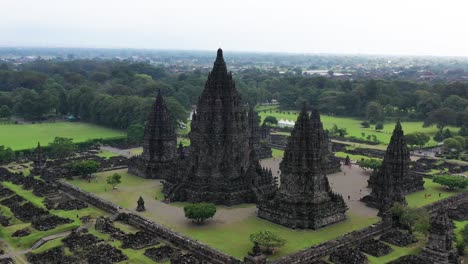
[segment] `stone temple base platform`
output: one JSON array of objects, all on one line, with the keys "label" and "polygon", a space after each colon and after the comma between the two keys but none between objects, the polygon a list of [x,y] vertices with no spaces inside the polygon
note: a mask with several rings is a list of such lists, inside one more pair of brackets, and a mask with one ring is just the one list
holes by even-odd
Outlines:
[{"label": "stone temple base platform", "polygon": [[162,183],[164,184],[163,192],[168,202],[189,202],[193,203],[204,202],[213,203],[219,205],[231,206],[246,203],[256,203],[259,197],[264,194],[272,194],[275,190],[275,186],[272,184],[265,185],[259,188],[252,186],[241,186],[230,188],[223,188],[219,187],[215,188],[211,188],[208,186],[201,186],[189,185],[188,183],[174,184],[166,181]]},{"label": "stone temple base platform", "polygon": [[304,197],[293,197],[278,192],[274,199],[261,201],[258,205],[258,217],[262,218],[281,225],[292,228],[307,229],[319,229],[345,220],[347,207],[343,199],[340,195],[329,192],[330,196],[317,202],[313,202],[312,199],[304,199]]}]

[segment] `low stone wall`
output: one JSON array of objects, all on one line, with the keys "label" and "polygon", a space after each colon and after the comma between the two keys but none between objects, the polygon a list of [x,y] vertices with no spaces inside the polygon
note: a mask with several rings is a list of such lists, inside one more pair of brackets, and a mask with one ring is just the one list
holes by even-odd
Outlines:
[{"label": "low stone wall", "polygon": [[430,212],[430,213],[434,213],[439,211],[442,210],[452,209],[463,203],[468,202],[468,191],[466,191],[461,193],[442,200],[438,202],[424,206],[424,208]]},{"label": "low stone wall", "polygon": [[[123,213],[126,219],[130,225],[154,234],[170,242],[176,246],[193,254],[206,262],[203,263],[224,264],[234,264],[241,263],[241,261],[235,258],[201,243],[190,238],[182,235],[170,229],[160,225],[133,213]],[[92,194],[84,191],[64,181],[57,181],[60,190],[67,193],[96,207],[112,214],[119,213],[119,207]],[[230,243],[227,240],[226,243]]]},{"label": "low stone wall", "polygon": [[366,228],[349,233],[332,240],[325,242],[292,254],[286,256],[275,260],[268,261],[268,263],[277,264],[290,264],[311,263],[315,260],[322,257],[326,256],[339,249],[348,246],[352,245],[356,245],[356,241],[370,238],[381,235],[391,230],[391,224],[387,223],[379,222],[379,223]]},{"label": "low stone wall", "polygon": [[62,181],[57,181],[58,189],[78,199],[86,202],[100,209],[112,214],[116,214],[119,210],[117,206],[112,203],[102,199],[90,193],[86,192],[75,186],[66,182]]}]

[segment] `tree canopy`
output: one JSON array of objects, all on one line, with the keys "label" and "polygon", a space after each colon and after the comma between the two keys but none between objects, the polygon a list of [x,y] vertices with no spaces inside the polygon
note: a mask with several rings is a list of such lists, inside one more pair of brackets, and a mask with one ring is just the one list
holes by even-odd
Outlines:
[{"label": "tree canopy", "polygon": [[250,237],[251,242],[256,243],[260,246],[265,248],[267,252],[268,253],[272,253],[273,248],[278,248],[283,246],[286,244],[286,240],[282,238],[277,234],[267,230],[263,231],[261,231],[254,233],[251,234]]},{"label": "tree canopy", "polygon": [[193,203],[195,204],[191,204],[184,207],[184,212],[186,217],[199,224],[203,223],[205,220],[214,216],[216,212],[216,207],[214,204],[210,203]]},{"label": "tree canopy", "polygon": [[97,161],[91,160],[84,160],[80,161],[77,161],[73,162],[71,166],[73,171],[83,176],[84,177],[89,177],[90,174],[97,172],[100,166],[100,165]]},{"label": "tree canopy", "polygon": [[113,174],[108,176],[106,180],[106,183],[112,186],[113,189],[115,189],[117,185],[121,183],[121,180],[122,176],[120,174],[116,173]]},{"label": "tree canopy", "polygon": [[437,175],[433,177],[433,181],[442,185],[446,186],[451,190],[453,190],[457,188],[464,189],[468,184],[468,179],[462,176],[450,175]]}]

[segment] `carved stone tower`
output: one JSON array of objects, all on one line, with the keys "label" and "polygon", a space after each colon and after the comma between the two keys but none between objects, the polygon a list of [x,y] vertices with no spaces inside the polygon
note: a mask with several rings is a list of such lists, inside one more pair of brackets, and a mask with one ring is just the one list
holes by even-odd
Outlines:
[{"label": "carved stone tower", "polygon": [[405,137],[400,122],[398,121],[393,132],[390,142],[388,146],[381,166],[371,177],[369,181],[369,187],[373,188],[370,195],[363,197],[362,201],[366,203],[369,206],[379,209],[380,216],[396,202],[404,204],[406,203],[404,195],[411,191],[423,189],[423,179],[418,175],[409,173],[410,163],[410,153],[407,147]]},{"label": "carved stone tower", "polygon": [[33,165],[33,170],[30,172],[34,175],[40,175],[43,169],[45,168],[46,162],[47,159],[39,142],[35,150],[34,154]]},{"label": "carved stone tower", "polygon": [[347,207],[341,195],[332,192],[325,172],[328,165],[328,144],[318,111],[313,110],[309,117],[305,105],[298,118],[287,144],[283,159],[280,165],[281,174],[280,179],[281,184],[279,190],[269,199],[262,200],[258,205],[258,217],[292,228],[308,228],[317,229],[344,220]]},{"label": "carved stone tower", "polygon": [[267,142],[265,141],[261,141],[263,131],[260,129],[259,124],[260,119],[258,113],[254,111],[254,107],[250,107],[248,114],[248,124],[250,131],[249,139],[249,143],[253,147],[258,158],[261,159],[272,157],[272,151]]},{"label": "carved stone tower", "polygon": [[432,219],[431,226],[429,232],[429,237],[428,242],[421,252],[421,257],[427,259],[428,263],[459,263],[459,259],[458,254],[456,250],[453,245],[454,243],[454,239],[453,224],[451,220],[445,211],[436,215]]},{"label": "carved stone tower", "polygon": [[181,178],[168,178],[164,185],[163,191],[171,201],[212,202],[218,204],[232,205],[236,204],[257,201],[257,196],[274,191],[272,175],[264,174],[262,169],[257,170],[258,159],[250,156],[253,149],[249,143],[250,136],[249,119],[246,109],[237,90],[231,72],[228,73],[222,50],[219,49],[212,70],[209,74],[204,88],[192,117],[191,130],[189,134],[191,145],[185,175]]},{"label": "carved stone tower", "polygon": [[129,172],[144,178],[151,178],[164,179],[172,175],[175,169],[175,159],[177,156],[177,139],[171,115],[166,105],[160,92],[158,92],[155,102],[150,112],[145,128],[144,134],[143,153],[139,156],[132,158],[129,164]]}]

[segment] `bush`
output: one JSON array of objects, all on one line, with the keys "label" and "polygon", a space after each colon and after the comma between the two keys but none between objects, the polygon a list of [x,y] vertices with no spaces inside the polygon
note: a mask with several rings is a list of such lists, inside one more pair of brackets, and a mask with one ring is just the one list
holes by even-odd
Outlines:
[{"label": "bush", "polygon": [[115,189],[117,185],[121,183],[121,175],[117,173],[113,173],[115,174],[108,176],[106,180],[107,184],[111,185],[113,189]]},{"label": "bush", "polygon": [[194,203],[196,204],[191,204],[184,207],[184,211],[186,218],[190,219],[198,224],[204,223],[203,222],[203,221],[214,216],[216,212],[216,207],[214,204],[210,203]]},{"label": "bush", "polygon": [[361,123],[361,126],[364,128],[369,128],[370,127],[370,123],[367,121],[365,121]]},{"label": "bush", "polygon": [[264,247],[266,251],[266,253],[271,254],[274,248],[278,248],[284,246],[286,242],[286,240],[282,238],[278,235],[270,231],[260,231],[250,235],[250,239],[255,245],[255,243],[262,247]]},{"label": "bush", "polygon": [[462,176],[446,175],[437,175],[433,177],[433,182],[446,186],[450,189],[448,190],[453,190],[457,188],[464,189],[468,184],[468,179]]},{"label": "bush", "polygon": [[100,165],[97,161],[91,160],[84,160],[80,161],[76,161],[71,164],[72,171],[81,175],[84,177],[88,177],[91,174],[97,172],[97,169],[98,171]]},{"label": "bush", "polygon": [[378,169],[382,165],[382,161],[381,160],[373,159],[362,159],[362,160],[358,162],[358,164],[361,168],[366,169],[370,169],[374,170]]}]

